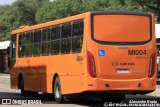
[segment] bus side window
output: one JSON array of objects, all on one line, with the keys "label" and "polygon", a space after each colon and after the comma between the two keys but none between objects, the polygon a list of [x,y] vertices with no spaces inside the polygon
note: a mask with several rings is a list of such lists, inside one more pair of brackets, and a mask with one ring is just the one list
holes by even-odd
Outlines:
[{"label": "bus side window", "polygon": [[14,65],[16,60],[16,38],[17,34],[13,34],[15,35],[11,35],[11,39],[10,50],[10,56],[8,65],[11,69]]},{"label": "bus side window", "polygon": [[61,43],[61,53],[64,54],[70,53],[71,49],[71,38],[70,40],[71,34],[71,24],[70,23],[68,24],[63,24],[62,26],[62,30]]},{"label": "bus side window", "polygon": [[60,50],[60,26],[54,26],[53,28],[52,26],[51,33],[51,54],[55,54],[53,55],[58,54],[59,54]]},{"label": "bus side window", "polygon": [[83,39],[83,27],[84,29],[83,24],[84,26],[83,21],[78,21],[80,22],[74,22],[73,25],[72,33],[73,31],[72,44],[72,51],[73,53],[77,53],[81,52],[82,45]]},{"label": "bus side window", "polygon": [[31,31],[32,32],[27,32],[25,38],[26,42],[25,43],[25,56],[27,57],[28,56],[32,56],[32,48],[33,36],[33,32]]},{"label": "bus side window", "polygon": [[9,58],[14,59],[16,58],[16,35],[12,35],[11,38],[11,57]]},{"label": "bus side window", "polygon": [[50,28],[44,28],[42,31],[42,55],[48,55],[50,52]]},{"label": "bus side window", "polygon": [[33,55],[35,56],[40,55],[41,49],[41,30],[38,30],[34,31],[33,45]]},{"label": "bus side window", "polygon": [[25,33],[20,33],[19,36],[18,49],[18,56],[19,58],[24,57],[25,49],[25,43],[24,45],[25,39]]}]

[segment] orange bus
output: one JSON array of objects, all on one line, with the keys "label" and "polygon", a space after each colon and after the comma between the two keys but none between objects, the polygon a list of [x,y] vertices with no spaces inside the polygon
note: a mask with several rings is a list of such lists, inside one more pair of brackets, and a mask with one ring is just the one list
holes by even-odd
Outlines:
[{"label": "orange bus", "polygon": [[153,14],[140,12],[127,12],[108,11],[104,12],[89,12],[57,20],[31,26],[23,26],[16,30],[12,31],[11,40],[11,56],[10,60],[11,68],[11,88],[21,90],[21,94],[24,95],[29,91],[36,92],[53,93],[55,98],[56,102],[60,103],[63,99],[63,95],[86,92],[94,92],[104,96],[123,96],[128,93],[133,94],[146,94],[155,90],[156,84],[156,77],[157,73],[156,64],[156,46],[155,27]]}]

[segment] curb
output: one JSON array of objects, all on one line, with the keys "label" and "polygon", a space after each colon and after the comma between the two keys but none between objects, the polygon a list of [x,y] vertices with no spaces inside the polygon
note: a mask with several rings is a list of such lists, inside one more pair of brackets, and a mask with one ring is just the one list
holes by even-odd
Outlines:
[{"label": "curb", "polygon": [[10,74],[0,74],[0,79],[10,79]]},{"label": "curb", "polygon": [[156,90],[153,92],[146,95],[150,96],[155,96],[160,97],[160,88],[158,84],[156,87]]},{"label": "curb", "polygon": [[4,74],[0,73],[0,76],[10,76],[10,74]]}]

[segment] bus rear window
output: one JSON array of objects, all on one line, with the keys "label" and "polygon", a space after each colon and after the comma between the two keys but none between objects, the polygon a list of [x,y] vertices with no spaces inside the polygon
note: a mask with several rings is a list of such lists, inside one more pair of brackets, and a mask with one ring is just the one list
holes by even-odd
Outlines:
[{"label": "bus rear window", "polygon": [[150,39],[150,17],[146,16],[134,15],[123,15],[114,14],[108,15],[102,14],[104,15],[95,15],[93,18],[93,33],[94,39],[99,41],[116,42],[140,42],[149,41]]}]

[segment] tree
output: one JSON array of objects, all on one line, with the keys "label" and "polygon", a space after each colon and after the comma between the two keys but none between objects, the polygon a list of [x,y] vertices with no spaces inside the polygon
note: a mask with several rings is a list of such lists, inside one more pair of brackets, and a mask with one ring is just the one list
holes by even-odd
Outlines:
[{"label": "tree", "polygon": [[45,22],[61,18],[68,17],[68,16],[77,14],[89,11],[106,11],[114,10],[131,11],[150,12],[154,12],[146,5],[150,3],[150,0],[146,1],[142,0],[54,0],[54,2],[49,2],[41,7],[36,14],[36,22],[38,23]]},{"label": "tree", "polygon": [[38,9],[43,5],[48,2],[50,1],[48,0],[17,0],[13,5],[1,6],[0,7],[0,24],[4,25],[6,29],[5,30],[0,29],[1,33],[0,31],[0,41],[5,40],[11,39],[10,38],[10,34],[12,30],[16,29],[21,26],[24,25],[31,25],[36,24],[35,19],[35,15]]},{"label": "tree", "polygon": [[73,15],[80,13],[81,13],[82,9],[80,2],[78,2],[79,0],[55,0],[57,1],[46,3],[43,7],[42,5],[42,9],[41,7],[36,14],[36,22],[39,23],[45,22],[57,19],[62,18]]},{"label": "tree", "polygon": [[8,40],[10,37],[10,32],[13,30],[18,28],[23,25],[32,25],[49,21],[51,21],[62,18],[82,13],[89,11],[107,11],[114,10],[131,11],[150,12],[154,13],[158,16],[159,20],[158,20],[160,23],[160,0],[53,0],[53,2],[48,2],[51,0],[17,0],[16,2],[11,5],[4,6],[0,6],[0,25],[3,25],[3,29],[1,26],[0,29],[0,41],[4,40]]},{"label": "tree", "polygon": [[21,24],[28,25],[26,24],[31,25],[36,24],[35,19],[35,15],[38,9],[44,4],[50,1],[48,0],[17,0],[17,2],[13,3],[13,7],[17,8],[16,9],[16,13],[18,17],[19,15],[18,20]]}]

